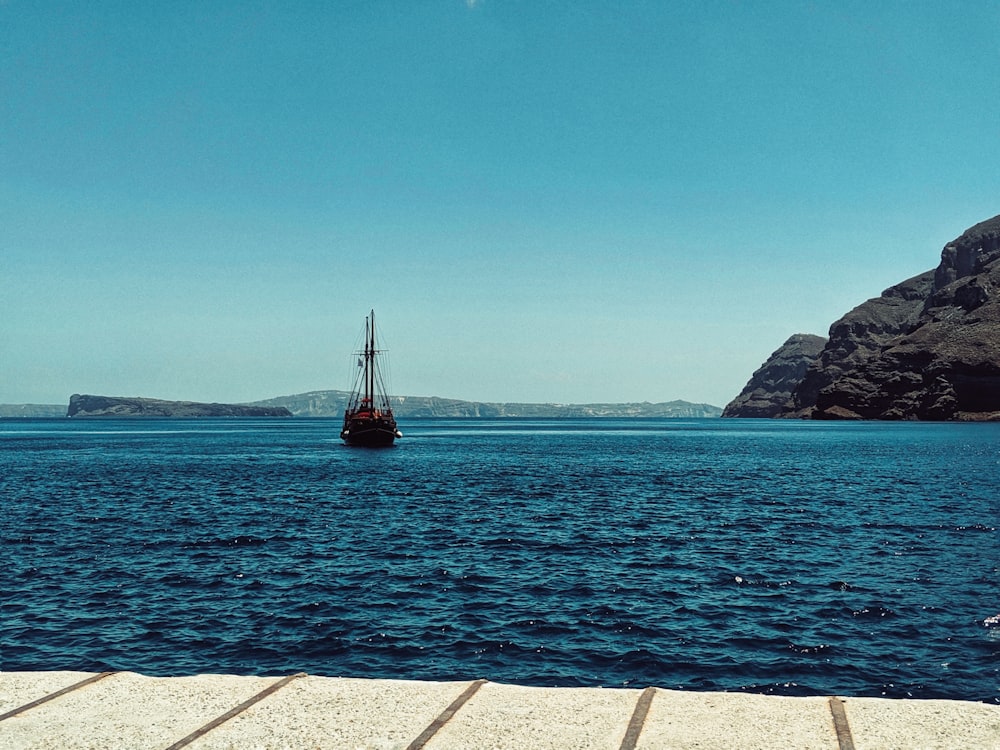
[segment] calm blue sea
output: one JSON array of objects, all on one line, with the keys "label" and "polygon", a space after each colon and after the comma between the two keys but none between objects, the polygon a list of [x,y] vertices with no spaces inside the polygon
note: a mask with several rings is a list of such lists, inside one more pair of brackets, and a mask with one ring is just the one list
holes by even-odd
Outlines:
[{"label": "calm blue sea", "polygon": [[1000,700],[1000,424],[832,423],[737,420],[409,420],[396,447],[377,451],[342,446],[335,420],[60,420],[0,420],[0,608],[0,667],[4,670],[133,670],[152,675],[306,673],[374,678],[473,679],[547,686],[644,686],[771,693]]}]

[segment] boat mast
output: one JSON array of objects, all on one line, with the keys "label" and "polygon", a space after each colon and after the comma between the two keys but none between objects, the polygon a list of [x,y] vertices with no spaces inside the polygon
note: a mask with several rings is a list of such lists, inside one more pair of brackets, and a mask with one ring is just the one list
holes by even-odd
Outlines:
[{"label": "boat mast", "polygon": [[375,409],[374,378],[374,311],[372,310],[370,314],[370,318],[366,325],[367,333],[365,345],[365,356],[366,398],[372,409]]}]

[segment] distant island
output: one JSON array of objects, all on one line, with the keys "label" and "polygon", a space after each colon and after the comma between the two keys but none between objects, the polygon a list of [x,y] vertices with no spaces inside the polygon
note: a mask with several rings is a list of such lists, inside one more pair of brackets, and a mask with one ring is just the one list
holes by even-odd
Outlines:
[{"label": "distant island", "polygon": [[[20,405],[0,404],[0,418],[103,417],[336,417],[342,417],[349,393],[337,390],[322,390],[242,404],[227,404],[174,401],[137,397],[117,397],[73,394],[68,405]],[[409,418],[714,418],[721,416],[722,409],[716,406],[679,400],[657,403],[646,402],[577,404],[476,402],[436,397],[395,396],[391,400],[396,417]]]},{"label": "distant island", "polygon": [[0,418],[44,418],[65,417],[66,413],[66,406],[54,404],[0,404]]},{"label": "distant island", "polygon": [[168,417],[181,418],[204,417],[292,417],[287,408],[180,401],[172,401],[135,397],[115,397],[73,394],[70,399],[66,416],[87,418],[102,417]]},{"label": "distant island", "polygon": [[[395,396],[390,398],[394,413],[400,418],[578,418],[582,417],[637,418],[712,418],[721,416],[722,408],[711,405],[678,400],[660,403],[641,402],[635,403],[603,403],[581,404],[476,402],[430,396]],[[251,406],[285,407],[296,417],[341,417],[350,393],[336,390],[323,390],[253,402]]]}]

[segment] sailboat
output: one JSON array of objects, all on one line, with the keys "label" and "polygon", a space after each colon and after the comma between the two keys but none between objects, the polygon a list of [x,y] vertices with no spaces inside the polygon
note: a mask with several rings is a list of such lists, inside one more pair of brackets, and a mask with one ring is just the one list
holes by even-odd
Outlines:
[{"label": "sailboat", "polygon": [[345,411],[343,427],[339,437],[350,445],[373,447],[391,446],[396,438],[402,437],[395,420],[382,376],[377,365],[377,355],[384,353],[376,347],[374,309],[365,320],[365,339],[363,351],[358,352],[358,374]]}]

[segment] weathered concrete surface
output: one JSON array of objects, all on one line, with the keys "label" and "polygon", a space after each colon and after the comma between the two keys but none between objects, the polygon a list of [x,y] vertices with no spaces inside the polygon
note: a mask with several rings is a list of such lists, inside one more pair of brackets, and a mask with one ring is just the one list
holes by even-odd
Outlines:
[{"label": "weathered concrete surface", "polygon": [[544,688],[488,683],[482,687],[427,745],[428,750],[464,750],[471,747],[484,748],[530,748],[534,750],[558,750],[562,748],[618,748],[639,695],[640,690]]},{"label": "weathered concrete surface", "polygon": [[[241,677],[206,675],[160,679],[124,672],[115,674],[0,722],[0,746],[6,750],[21,748],[58,748],[65,750],[100,748],[162,748],[189,734],[266,687],[274,678]],[[10,694],[22,691],[29,701],[39,697],[30,685],[32,674],[0,674],[0,703],[5,711],[27,701]],[[59,673],[69,678],[57,687],[65,687],[90,675],[80,673]],[[15,688],[9,691],[7,686],[12,677],[16,680]],[[53,686],[46,673],[41,673],[48,686]]]},{"label": "weathered concrete surface", "polygon": [[839,746],[828,703],[829,699],[824,697],[806,698],[779,697],[740,693],[704,693],[658,689],[637,747],[643,750],[657,750],[664,748],[759,748],[791,750],[797,748],[838,750]]},{"label": "weathered concrete surface", "polygon": [[904,701],[884,699],[848,699],[844,701],[846,714],[853,731],[857,750],[874,750],[882,748],[987,748],[994,750],[1000,749],[1000,706],[969,702],[958,703],[945,700]]},{"label": "weathered concrete surface", "polygon": [[276,694],[256,704],[189,746],[197,750],[225,748],[404,748],[426,728],[463,690],[468,683],[383,680],[313,677],[309,676],[294,681]]},{"label": "weathered concrete surface", "polygon": [[[908,701],[861,698],[788,698],[736,693],[700,693],[660,689],[536,688],[485,682],[429,682],[293,676],[287,678],[208,675],[159,679],[126,672],[110,674],[18,712],[20,708],[96,676],[78,672],[0,672],[0,749],[95,748],[229,750],[291,750],[325,748],[400,750],[596,748],[615,750],[758,748],[902,749],[1000,750],[1000,706],[958,701]],[[835,727],[835,710],[843,716],[840,735]]]}]

